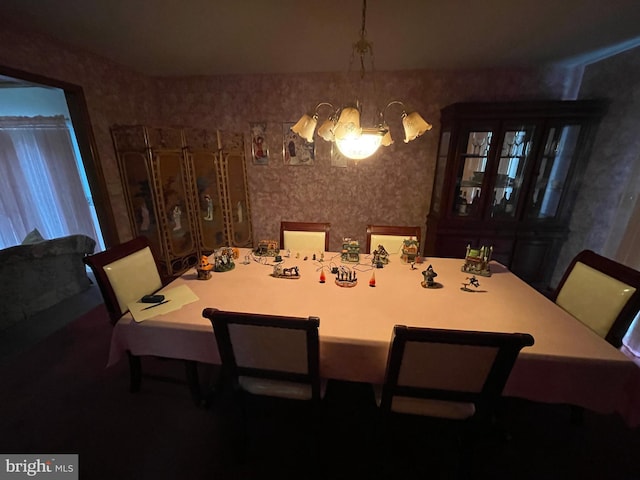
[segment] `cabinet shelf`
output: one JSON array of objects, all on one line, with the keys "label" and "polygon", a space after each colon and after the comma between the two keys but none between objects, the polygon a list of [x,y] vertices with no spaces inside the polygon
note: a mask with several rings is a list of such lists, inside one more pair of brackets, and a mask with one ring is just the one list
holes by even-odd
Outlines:
[{"label": "cabinet shelf", "polygon": [[[569,217],[574,203],[578,184],[584,169],[581,162],[588,158],[587,150],[597,124],[606,111],[606,102],[597,100],[482,103],[457,103],[444,108],[441,112],[441,137],[437,162],[432,197],[427,223],[424,254],[428,256],[463,257],[467,243],[473,246],[494,245],[493,257],[533,286],[547,288],[561,246],[568,234]],[[483,143],[487,154],[471,153],[479,142]]]}]

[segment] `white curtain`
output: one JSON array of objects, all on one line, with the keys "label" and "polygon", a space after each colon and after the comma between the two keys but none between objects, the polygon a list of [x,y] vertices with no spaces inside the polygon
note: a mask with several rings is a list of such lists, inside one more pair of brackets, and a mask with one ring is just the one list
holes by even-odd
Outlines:
[{"label": "white curtain", "polygon": [[63,116],[49,117],[0,117],[0,248],[20,244],[26,235],[36,227],[46,240],[72,234],[84,234],[94,239],[98,238],[94,228],[88,202],[83,190],[70,134]]}]

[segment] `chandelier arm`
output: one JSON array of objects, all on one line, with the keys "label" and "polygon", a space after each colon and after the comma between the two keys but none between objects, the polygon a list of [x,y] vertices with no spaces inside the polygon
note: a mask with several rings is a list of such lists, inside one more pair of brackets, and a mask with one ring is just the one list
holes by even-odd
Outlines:
[{"label": "chandelier arm", "polygon": [[[406,112],[406,106],[403,102],[396,100],[391,101],[382,110],[376,106],[375,112],[378,117],[378,124],[372,127],[362,126],[360,120],[362,106],[356,93],[355,103],[345,104],[337,108],[330,102],[321,102],[317,104],[312,114],[306,114],[290,129],[309,142],[313,142],[314,131],[318,124],[318,119],[321,108],[330,107],[332,111],[326,119],[318,128],[317,133],[319,137],[327,141],[333,142],[344,156],[354,159],[361,159],[369,157],[381,146],[387,146],[393,143],[385,117],[389,108],[393,105],[398,105],[402,107],[401,119],[405,135],[404,142],[408,143],[433,127],[414,111]],[[375,75],[373,44],[367,40],[366,23],[367,0],[362,0],[362,19],[360,36],[352,46],[347,75],[347,83],[350,83],[352,70],[356,55],[359,57],[360,69],[360,89],[362,92],[366,68],[366,56],[370,54],[371,73]],[[374,76],[373,87],[373,98],[378,99],[377,87]]]},{"label": "chandelier arm", "polygon": [[406,107],[404,103],[400,101],[395,100],[390,102],[389,102],[383,110],[382,115],[383,113],[383,119],[386,114],[387,109],[391,106],[394,105],[401,105],[404,111],[406,112]]},{"label": "chandelier arm", "polygon": [[317,113],[318,115],[320,107],[324,106],[328,106],[334,111],[336,110],[333,104],[332,104],[328,102],[321,102],[315,107],[314,111],[316,115]]}]

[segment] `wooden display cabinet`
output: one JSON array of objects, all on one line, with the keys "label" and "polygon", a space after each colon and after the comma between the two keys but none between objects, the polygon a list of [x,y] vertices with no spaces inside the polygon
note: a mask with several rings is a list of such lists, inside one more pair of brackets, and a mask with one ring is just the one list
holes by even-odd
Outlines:
[{"label": "wooden display cabinet", "polygon": [[568,222],[597,124],[606,110],[606,103],[598,100],[588,101],[552,101],[485,103],[460,103],[451,105],[441,110],[441,133],[430,210],[427,219],[424,256],[463,257],[467,247],[493,246],[493,258],[508,267],[521,278],[537,288],[547,288],[561,246],[568,236]]}]

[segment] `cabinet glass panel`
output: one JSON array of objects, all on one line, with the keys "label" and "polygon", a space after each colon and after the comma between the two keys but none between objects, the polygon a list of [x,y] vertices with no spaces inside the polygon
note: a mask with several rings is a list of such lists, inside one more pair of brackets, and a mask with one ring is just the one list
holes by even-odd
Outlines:
[{"label": "cabinet glass panel", "polygon": [[544,142],[544,148],[536,175],[533,193],[531,199],[531,203],[528,213],[528,218],[551,218],[556,216],[570,167],[575,151],[580,131],[580,125],[566,125],[550,128]]},{"label": "cabinet glass panel", "polygon": [[519,126],[517,127],[508,127],[505,131],[502,144],[498,156],[498,163],[492,197],[491,216],[495,218],[513,218],[516,213],[516,206],[521,193],[526,164],[531,151],[531,142],[535,126]]},{"label": "cabinet glass panel", "polygon": [[453,206],[453,214],[460,216],[477,215],[479,212],[480,197],[482,193],[482,187],[487,167],[487,161],[493,135],[493,131],[470,131],[465,139],[466,147],[461,155],[457,180],[457,197]]},{"label": "cabinet glass panel", "polygon": [[447,157],[449,152],[449,145],[451,134],[451,132],[447,130],[442,132],[440,142],[440,150],[437,158],[434,186],[434,191],[432,197],[433,203],[431,207],[433,212],[439,212],[441,207],[442,192],[447,161]]}]

